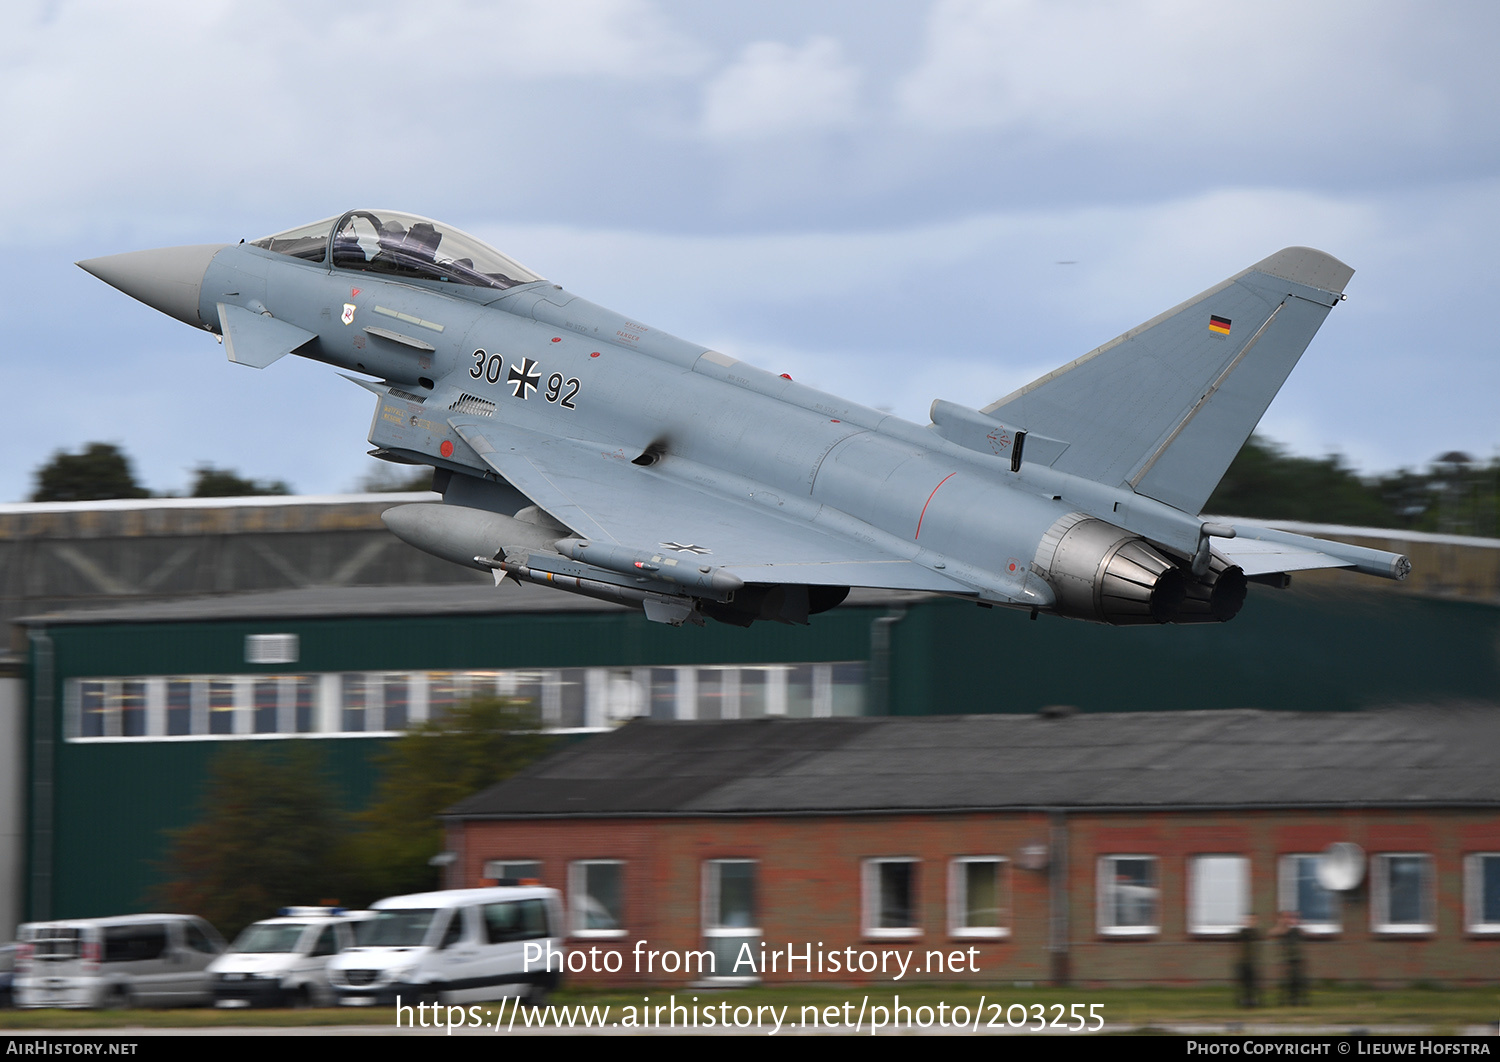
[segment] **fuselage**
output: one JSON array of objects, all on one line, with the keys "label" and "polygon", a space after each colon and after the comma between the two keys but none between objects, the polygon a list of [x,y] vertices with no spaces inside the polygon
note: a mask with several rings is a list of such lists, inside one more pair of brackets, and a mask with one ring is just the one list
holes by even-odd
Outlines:
[{"label": "fuselage", "polygon": [[[1290,247],[982,410],[936,401],[924,427],[738,361],[572,295],[467,234],[412,215],[358,210],[247,244],[165,248],[80,262],[99,278],[177,319],[220,335],[231,361],[262,369],[290,352],[363,375],[350,378],[379,396],[369,435],[376,456],[436,468],[444,502],[385,513],[386,524],[407,542],[461,564],[638,605],[653,619],[803,622],[857,586],[914,589],[1115,624],[1225,621],[1240,609],[1249,577],[1223,542],[1248,533],[1252,576],[1331,565],[1399,579],[1409,566],[1400,556],[1258,528],[1204,522],[1196,512],[1353,273],[1325,253]],[[721,541],[688,543],[688,525]]]},{"label": "fuselage", "polygon": [[[489,469],[446,422],[477,399],[494,404],[496,417],[539,432],[592,441],[633,459],[647,452],[711,489],[740,493],[759,503],[869,539],[1005,597],[1019,593],[1038,542],[1049,526],[1074,508],[1052,482],[1036,483],[1003,460],[959,447],[926,428],[754,367],[651,328],[541,280],[499,292],[419,280],[401,280],[303,261],[247,244],[221,249],[204,275],[199,307],[201,323],[217,332],[217,304],[226,301],[304,328],[317,336],[296,354],[387,380],[397,388],[377,409],[369,438],[378,446],[465,474],[484,476]],[[1044,585],[1033,579],[1031,604],[1050,604]]]}]

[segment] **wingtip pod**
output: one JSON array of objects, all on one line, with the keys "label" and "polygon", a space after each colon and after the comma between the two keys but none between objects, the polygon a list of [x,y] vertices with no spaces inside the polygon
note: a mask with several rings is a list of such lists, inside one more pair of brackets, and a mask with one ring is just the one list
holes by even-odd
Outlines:
[{"label": "wingtip pod", "polygon": [[1252,266],[1251,271],[1262,273],[1340,295],[1356,270],[1326,253],[1312,248],[1295,246],[1282,249]]}]

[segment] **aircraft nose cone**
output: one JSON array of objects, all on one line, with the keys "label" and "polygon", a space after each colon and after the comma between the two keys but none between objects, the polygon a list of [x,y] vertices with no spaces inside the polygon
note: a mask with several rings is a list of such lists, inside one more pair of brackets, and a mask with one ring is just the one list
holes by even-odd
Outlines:
[{"label": "aircraft nose cone", "polygon": [[171,247],[106,256],[77,262],[81,268],[128,295],[165,314],[196,327],[202,327],[207,323],[199,315],[199,303],[203,277],[211,261],[228,244],[211,244]]}]

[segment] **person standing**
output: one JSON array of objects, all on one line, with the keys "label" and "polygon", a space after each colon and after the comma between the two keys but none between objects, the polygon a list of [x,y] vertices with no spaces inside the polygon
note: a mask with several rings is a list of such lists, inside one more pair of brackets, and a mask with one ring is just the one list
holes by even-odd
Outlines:
[{"label": "person standing", "polygon": [[1298,915],[1294,912],[1282,912],[1275,932],[1281,939],[1283,966],[1282,994],[1284,1004],[1290,1006],[1306,1005],[1307,999],[1307,986],[1303,952],[1303,933]]},{"label": "person standing", "polygon": [[1253,1008],[1259,1006],[1258,944],[1261,935],[1257,927],[1256,917],[1252,914],[1247,916],[1238,937],[1239,943],[1238,959],[1236,963],[1237,1005],[1246,1008]]}]

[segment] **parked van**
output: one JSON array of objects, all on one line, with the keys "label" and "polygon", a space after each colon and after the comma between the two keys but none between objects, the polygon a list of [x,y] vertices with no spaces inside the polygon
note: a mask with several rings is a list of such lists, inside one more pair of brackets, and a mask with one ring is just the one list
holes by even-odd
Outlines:
[{"label": "parked van", "polygon": [[257,922],[243,930],[229,948],[209,966],[216,1007],[273,1006],[332,1006],[334,996],[328,982],[327,967],[333,956],[353,943],[353,925],[359,920],[370,916],[370,912],[352,912],[332,907],[293,907],[283,909],[278,917]]},{"label": "parked van", "polygon": [[[492,888],[442,891],[383,899],[372,905],[372,917],[358,924],[354,946],[338,954],[329,965],[329,980],[342,1005],[366,1005],[430,1001],[454,1004],[522,995],[532,1004],[541,1002],[560,980],[563,925],[561,898],[556,890],[541,887],[509,886]],[[525,963],[527,944],[534,954],[558,956],[550,973],[542,962]]]},{"label": "parked van", "polygon": [[223,940],[210,924],[192,915],[145,914],[105,918],[29,923],[20,926],[13,992],[17,1007],[180,1006],[208,1003],[211,993],[207,967],[224,949]]}]

